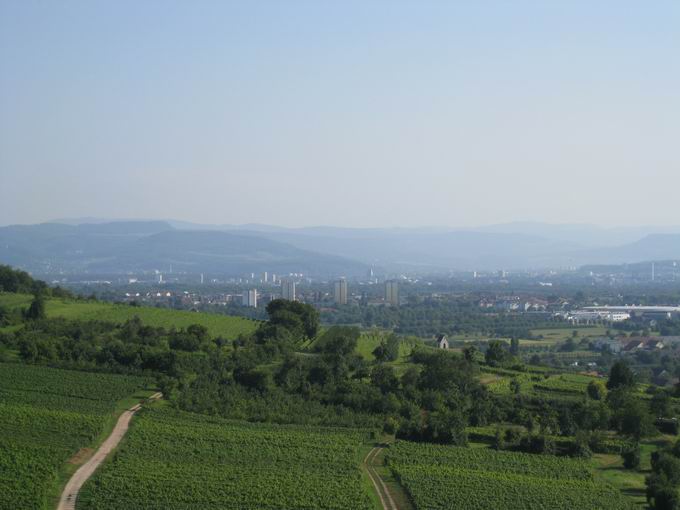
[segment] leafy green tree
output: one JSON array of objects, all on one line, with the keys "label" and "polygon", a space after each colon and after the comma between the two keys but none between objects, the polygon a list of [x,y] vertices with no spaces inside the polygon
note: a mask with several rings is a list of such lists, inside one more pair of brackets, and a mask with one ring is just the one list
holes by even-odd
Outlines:
[{"label": "leafy green tree", "polygon": [[618,424],[619,431],[623,434],[631,437],[638,441],[643,437],[651,436],[657,433],[652,416],[649,413],[644,405],[636,399],[630,399],[624,407],[614,411],[614,419]]},{"label": "leafy green tree", "polygon": [[567,339],[559,348],[560,351],[567,352],[572,352],[576,350],[577,346],[576,341],[575,343],[574,337],[570,337],[572,338]]},{"label": "leafy green tree", "polygon": [[399,349],[401,341],[397,335],[393,334],[386,339],[382,339],[380,343],[372,352],[378,362],[396,361],[399,356]]},{"label": "leafy green tree", "polygon": [[654,496],[654,504],[653,508],[657,510],[676,510],[680,509],[680,498],[677,487],[663,486],[658,490],[657,490]]},{"label": "leafy green tree", "polygon": [[44,298],[41,294],[37,294],[34,298],[31,304],[25,313],[25,318],[28,320],[39,320],[44,319],[46,315],[45,308],[45,302]]},{"label": "leafy green tree", "polygon": [[281,299],[277,299],[270,302],[266,308],[269,318],[270,324],[280,324],[290,329],[292,333],[299,334],[310,339],[317,335],[319,326],[319,313],[313,306],[295,301],[290,301]]},{"label": "leafy green tree", "polygon": [[610,371],[609,378],[607,382],[607,389],[612,390],[619,388],[633,388],[636,382],[635,375],[629,365],[624,360],[620,360],[615,362]]},{"label": "leafy green tree", "polygon": [[606,387],[602,382],[593,380],[588,384],[587,389],[587,394],[591,399],[599,401],[603,400],[606,396],[607,391]]},{"label": "leafy green tree", "polygon": [[538,434],[536,435],[532,434],[522,438],[520,442],[520,449],[529,453],[546,454],[554,454],[556,450],[555,442],[545,434]]},{"label": "leafy green tree", "polygon": [[335,354],[345,356],[355,351],[361,333],[359,329],[355,327],[345,326],[333,326],[326,331],[319,339],[316,343],[315,347],[317,351],[328,354]]},{"label": "leafy green tree", "polygon": [[430,416],[429,423],[429,434],[431,439],[435,442],[440,442],[462,446],[467,445],[467,436],[466,429],[467,421],[464,415],[457,409],[447,409],[449,410],[434,413]]},{"label": "leafy green tree", "polygon": [[574,438],[573,444],[570,450],[570,456],[578,457],[586,459],[591,458],[593,453],[590,447],[590,436],[587,432],[583,431],[577,431]]},{"label": "leafy green tree", "polygon": [[671,397],[665,390],[661,390],[656,393],[653,396],[650,403],[650,408],[655,417],[668,417],[671,413],[670,407],[671,405]]},{"label": "leafy green tree", "polygon": [[466,346],[463,350],[463,353],[465,360],[471,363],[476,361],[476,357],[478,350],[474,345],[468,345],[470,346]]},{"label": "leafy green tree", "polygon": [[640,444],[636,442],[624,449],[622,453],[623,464],[626,469],[637,469],[640,465],[641,457],[641,453]]},{"label": "leafy green tree", "polygon": [[519,340],[518,338],[513,336],[511,339],[510,348],[510,352],[513,356],[517,356],[519,353]]},{"label": "leafy green tree", "polygon": [[505,447],[505,443],[503,431],[499,428],[496,428],[493,441],[492,442],[492,448],[496,450],[503,450]]},{"label": "leafy green tree", "polygon": [[394,369],[390,366],[381,364],[374,367],[371,373],[371,383],[378,388],[384,394],[397,391],[399,388],[399,380],[395,374]]},{"label": "leafy green tree", "polygon": [[38,294],[47,290],[48,288],[45,282],[39,280],[35,280],[27,273],[23,271],[13,269],[9,266],[5,265],[0,265],[0,291],[15,293]]},{"label": "leafy green tree", "polygon": [[440,352],[427,359],[419,378],[419,385],[422,390],[432,390],[440,392],[446,392],[452,389],[456,389],[466,392],[472,388],[476,388],[479,384],[475,377],[476,372],[474,366],[463,359],[450,353]]},{"label": "leafy green tree", "polygon": [[501,341],[496,340],[490,342],[485,354],[485,359],[486,363],[490,366],[496,366],[500,365],[505,362],[509,358],[509,354],[506,348],[506,343]]}]

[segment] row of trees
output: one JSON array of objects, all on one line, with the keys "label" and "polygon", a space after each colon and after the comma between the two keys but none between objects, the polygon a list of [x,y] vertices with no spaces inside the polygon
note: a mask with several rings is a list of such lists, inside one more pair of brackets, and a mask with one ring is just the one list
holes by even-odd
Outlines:
[{"label": "row of trees", "polygon": [[452,299],[444,301],[431,301],[415,303],[400,307],[349,306],[324,310],[322,314],[323,323],[332,324],[360,324],[365,328],[376,327],[391,329],[400,334],[427,337],[442,333],[448,335],[471,334],[505,337],[531,338],[531,329],[549,326],[553,323],[544,318],[516,313],[494,313],[481,311],[474,300]]}]

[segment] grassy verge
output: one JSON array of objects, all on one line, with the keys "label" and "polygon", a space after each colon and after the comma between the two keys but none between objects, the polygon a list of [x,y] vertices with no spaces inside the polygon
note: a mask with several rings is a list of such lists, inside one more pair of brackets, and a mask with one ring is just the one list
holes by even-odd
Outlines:
[{"label": "grassy verge", "polygon": [[414,510],[415,508],[406,492],[392,472],[385,464],[385,448],[374,458],[374,466],[375,470],[387,487],[388,491],[396,505],[401,510]]},{"label": "grassy verge", "polygon": [[378,494],[369,475],[367,466],[363,461],[375,445],[366,443],[368,444],[363,445],[360,451],[361,453],[361,461],[362,483],[364,489],[369,495],[375,509],[376,510],[384,510]]}]

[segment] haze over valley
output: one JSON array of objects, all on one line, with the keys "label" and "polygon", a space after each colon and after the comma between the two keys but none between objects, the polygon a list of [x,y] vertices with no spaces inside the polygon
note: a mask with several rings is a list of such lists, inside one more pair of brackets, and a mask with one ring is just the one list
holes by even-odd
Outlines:
[{"label": "haze over valley", "polygon": [[461,271],[534,270],[572,270],[584,265],[603,265],[675,260],[680,258],[680,227],[654,227],[604,228],[587,225],[555,225],[536,223],[506,224],[469,229],[437,227],[417,228],[377,228],[367,229],[332,227],[287,228],[268,225],[204,225],[173,220],[161,221],[137,221],[79,220],[75,219],[43,224],[0,227],[0,261],[40,273],[122,273],[133,271],[167,270],[172,266],[176,272],[213,273],[236,275],[269,270],[281,274],[293,272],[326,277],[363,275],[371,267],[390,273],[403,272],[433,274]]},{"label": "haze over valley", "polygon": [[537,1],[533,0],[194,0],[0,0],[0,510],[680,510],[680,1],[672,0]]}]

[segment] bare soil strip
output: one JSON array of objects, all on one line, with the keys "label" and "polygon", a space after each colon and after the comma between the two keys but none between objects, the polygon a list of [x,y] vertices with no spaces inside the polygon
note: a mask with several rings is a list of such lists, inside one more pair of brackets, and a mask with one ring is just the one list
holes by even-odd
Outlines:
[{"label": "bare soil strip", "polygon": [[[128,429],[129,423],[133,415],[141,408],[141,404],[137,404],[128,410],[124,411],[119,418],[112,432],[97,450],[93,456],[75,472],[66,485],[60,499],[57,510],[75,510],[77,497],[80,490],[84,484],[106,458],[112,450],[116,448]],[[155,400],[162,397],[162,393],[156,393],[147,400]]]}]

